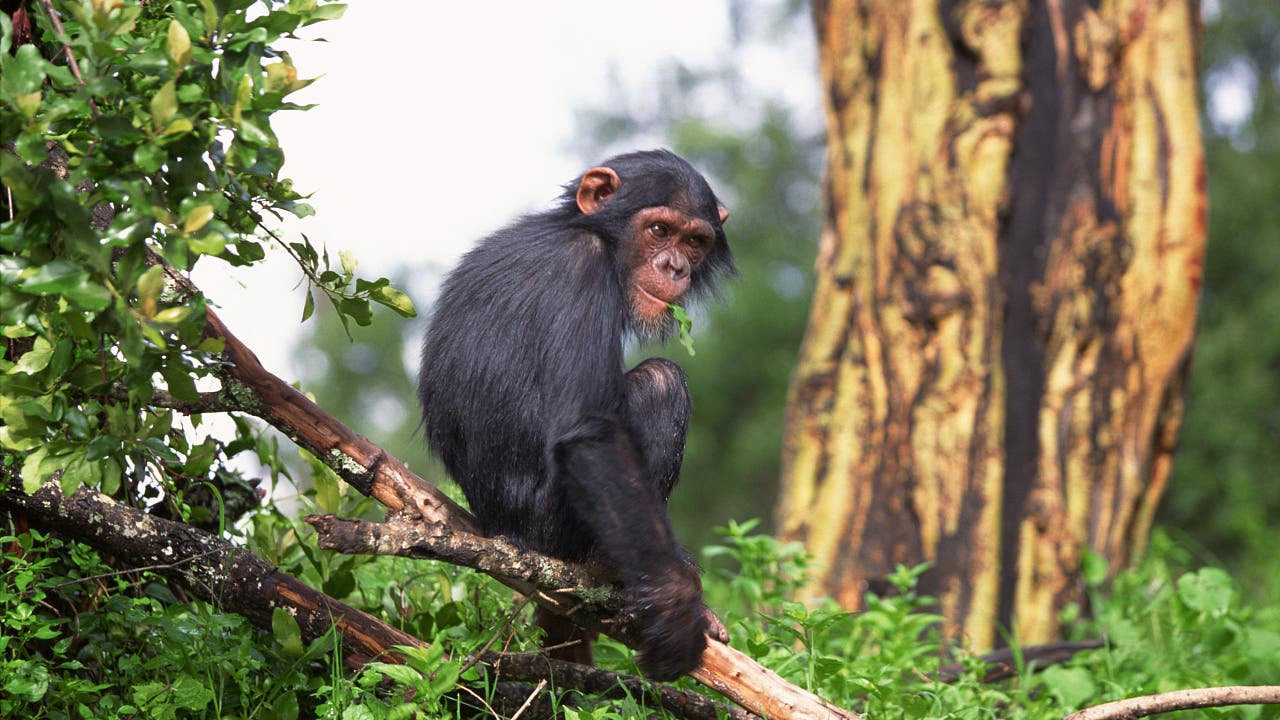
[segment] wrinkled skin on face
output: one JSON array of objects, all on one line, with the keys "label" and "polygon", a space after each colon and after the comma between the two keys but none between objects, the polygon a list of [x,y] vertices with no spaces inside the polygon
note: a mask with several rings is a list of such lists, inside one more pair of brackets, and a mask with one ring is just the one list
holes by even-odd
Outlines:
[{"label": "wrinkled skin on face", "polygon": [[665,325],[669,311],[668,304],[679,304],[690,286],[692,273],[706,257],[714,241],[714,231],[710,222],[670,206],[641,209],[634,217],[631,228],[633,241],[626,262],[631,271],[630,301],[636,323],[642,327],[653,327]]}]

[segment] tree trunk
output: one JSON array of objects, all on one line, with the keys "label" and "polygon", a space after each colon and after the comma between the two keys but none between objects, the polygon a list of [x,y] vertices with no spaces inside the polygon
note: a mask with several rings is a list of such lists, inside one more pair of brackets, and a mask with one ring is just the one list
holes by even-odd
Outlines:
[{"label": "tree trunk", "polygon": [[828,105],[829,159],[827,216],[817,265],[818,285],[790,398],[779,522],[783,536],[804,541],[822,570],[813,589],[854,609],[896,564],[934,563],[921,589],[939,598],[950,629],[975,649],[994,646],[998,627],[1014,629],[1020,642],[1048,642],[1057,636],[1059,611],[1080,597],[1082,553],[1092,548],[1115,570],[1141,550],[1171,466],[1192,345],[1206,230],[1205,177],[1195,94],[1197,13],[1189,0],[998,2],[867,2],[831,0],[814,8]]}]

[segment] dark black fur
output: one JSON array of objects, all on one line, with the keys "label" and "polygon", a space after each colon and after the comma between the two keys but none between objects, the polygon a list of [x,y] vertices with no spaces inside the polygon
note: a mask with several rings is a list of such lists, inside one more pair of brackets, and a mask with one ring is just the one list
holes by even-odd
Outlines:
[{"label": "dark black fur", "polygon": [[423,354],[419,389],[429,444],[464,491],[485,532],[569,561],[598,560],[635,593],[644,627],[639,662],[650,676],[673,679],[698,665],[707,626],[697,572],[675,540],[666,513],[666,499],[679,475],[690,404],[682,370],[673,362],[654,358],[625,373],[623,343],[626,335],[654,331],[633,326],[627,291],[629,272],[617,248],[630,240],[628,220],[640,208],[672,205],[708,220],[715,231],[714,246],[694,272],[684,302],[712,291],[718,278],[734,269],[718,213],[718,201],[702,176],[684,160],[665,150],[615,156],[603,164],[618,173],[621,187],[595,212],[583,215],[574,200],[579,181],[569,184],[556,208],[525,217],[482,240],[449,275],[435,307]]}]

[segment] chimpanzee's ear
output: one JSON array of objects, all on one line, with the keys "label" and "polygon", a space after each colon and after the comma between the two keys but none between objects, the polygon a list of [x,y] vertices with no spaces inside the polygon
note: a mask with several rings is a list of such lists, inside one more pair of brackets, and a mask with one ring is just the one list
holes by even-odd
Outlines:
[{"label": "chimpanzee's ear", "polygon": [[722,225],[726,222],[730,214],[728,209],[722,206],[718,208],[719,220]]},{"label": "chimpanzee's ear", "polygon": [[595,167],[585,172],[580,181],[576,196],[577,205],[582,213],[589,214],[596,211],[602,202],[615,193],[620,185],[619,177],[615,171],[607,167]]}]

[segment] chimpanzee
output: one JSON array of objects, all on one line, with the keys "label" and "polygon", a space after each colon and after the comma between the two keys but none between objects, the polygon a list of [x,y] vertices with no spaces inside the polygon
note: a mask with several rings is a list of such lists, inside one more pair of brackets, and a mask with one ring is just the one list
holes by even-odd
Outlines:
[{"label": "chimpanzee", "polygon": [[[670,360],[652,358],[625,372],[623,345],[625,337],[652,338],[667,335],[675,325],[669,305],[707,296],[722,277],[736,272],[722,226],[728,215],[701,174],[673,152],[658,149],[615,156],[569,183],[554,209],[526,216],[484,239],[461,259],[444,283],[424,345],[419,383],[427,440],[465,494],[485,533],[565,560],[594,563],[629,590],[642,626],[637,662],[655,679],[674,679],[698,666],[707,633],[727,641],[725,629],[702,603],[699,569],[674,538],[665,505],[680,472],[691,402],[681,367]],[[566,639],[566,624],[541,615],[550,642]],[[590,639],[579,635],[582,646],[558,656],[590,663]]]}]

